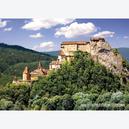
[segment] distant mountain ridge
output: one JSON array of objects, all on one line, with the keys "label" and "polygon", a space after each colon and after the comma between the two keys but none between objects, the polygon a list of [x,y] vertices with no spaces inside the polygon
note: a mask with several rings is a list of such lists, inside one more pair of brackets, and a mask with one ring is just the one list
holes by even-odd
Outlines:
[{"label": "distant mountain ridge", "polygon": [[118,48],[119,51],[124,58],[129,62],[129,48]]},{"label": "distant mountain ridge", "polygon": [[16,45],[8,45],[4,43],[0,43],[0,73],[4,71],[9,67],[12,65],[14,65],[18,63],[28,63],[37,61],[37,62],[41,60],[42,61],[51,61],[53,57],[45,53],[38,52],[33,50],[29,49]]},{"label": "distant mountain ridge", "polygon": [[58,56],[59,52],[59,51],[60,50],[56,51],[45,52],[43,52],[52,56]]},{"label": "distant mountain ridge", "polygon": [[4,43],[0,43],[0,48],[7,48],[8,49],[9,48],[19,50],[25,51],[29,51],[34,53],[43,54],[48,56],[48,54],[46,53],[38,52],[31,49],[25,48],[21,46],[17,45],[9,45]]}]

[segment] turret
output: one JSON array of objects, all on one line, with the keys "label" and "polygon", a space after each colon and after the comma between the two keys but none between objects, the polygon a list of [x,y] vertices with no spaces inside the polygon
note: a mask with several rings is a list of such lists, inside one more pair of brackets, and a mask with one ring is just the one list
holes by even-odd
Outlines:
[{"label": "turret", "polygon": [[42,65],[39,61],[38,68],[38,69],[42,69]]},{"label": "turret", "polygon": [[23,81],[30,81],[31,80],[30,71],[29,73],[29,68],[26,66],[23,72]]}]

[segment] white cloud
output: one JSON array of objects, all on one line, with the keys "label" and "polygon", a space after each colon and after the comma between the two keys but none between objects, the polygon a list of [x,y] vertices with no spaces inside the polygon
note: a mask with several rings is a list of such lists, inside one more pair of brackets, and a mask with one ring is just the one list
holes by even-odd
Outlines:
[{"label": "white cloud", "polygon": [[12,31],[12,28],[10,27],[8,28],[4,28],[4,31],[9,31],[7,32]]},{"label": "white cloud", "polygon": [[37,34],[30,35],[29,37],[37,39],[38,38],[42,38],[44,36],[40,33],[35,33]]},{"label": "white cloud", "polygon": [[35,45],[33,48],[33,50],[40,51],[52,51],[54,47],[54,43],[51,41],[47,41],[49,42],[43,42],[38,45]]},{"label": "white cloud", "polygon": [[55,26],[60,24],[61,25],[65,25],[73,22],[75,20],[73,19],[61,19],[63,18],[57,19],[44,19],[38,18],[40,19],[36,18],[38,19],[32,19],[32,21],[28,23],[23,26],[22,25],[22,29],[31,30],[36,30],[34,31],[39,30],[43,28],[48,29]]},{"label": "white cloud", "polygon": [[107,31],[103,31],[98,33],[92,36],[95,37],[104,37],[102,38],[107,37],[113,37],[115,33],[116,32]]},{"label": "white cloud", "polygon": [[0,28],[2,28],[6,26],[7,25],[7,21],[4,20],[3,22],[0,18]]},{"label": "white cloud", "polygon": [[127,39],[129,38],[129,36],[125,36],[122,38]]},{"label": "white cloud", "polygon": [[97,30],[96,26],[92,23],[91,22],[85,23],[79,23],[75,22],[71,24],[70,25],[65,27],[61,27],[60,29],[56,31],[55,35],[57,36],[61,36],[62,35],[66,37],[67,38],[71,38],[83,35],[87,35],[92,33],[96,31]]}]

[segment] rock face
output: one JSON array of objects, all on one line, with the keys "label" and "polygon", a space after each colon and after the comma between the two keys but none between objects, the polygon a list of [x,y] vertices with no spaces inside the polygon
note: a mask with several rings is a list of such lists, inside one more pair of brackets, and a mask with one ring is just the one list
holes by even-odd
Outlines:
[{"label": "rock face", "polygon": [[121,55],[119,53],[114,51],[114,49],[112,49],[110,45],[103,39],[99,40],[101,39],[93,39],[95,38],[91,39],[90,45],[90,49],[91,49],[90,53],[94,61],[98,61],[99,63],[103,65],[108,69],[112,71],[114,73],[118,75],[127,75],[127,76],[129,75],[129,71],[127,69],[123,67],[123,59]]}]

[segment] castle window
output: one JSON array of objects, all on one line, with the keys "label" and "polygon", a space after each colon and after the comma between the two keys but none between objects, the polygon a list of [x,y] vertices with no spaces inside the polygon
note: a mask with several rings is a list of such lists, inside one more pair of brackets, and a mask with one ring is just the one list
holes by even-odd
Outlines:
[{"label": "castle window", "polygon": [[77,47],[77,51],[79,47],[79,46],[78,44]]},{"label": "castle window", "polygon": [[61,46],[61,48],[64,48],[64,46]]}]

